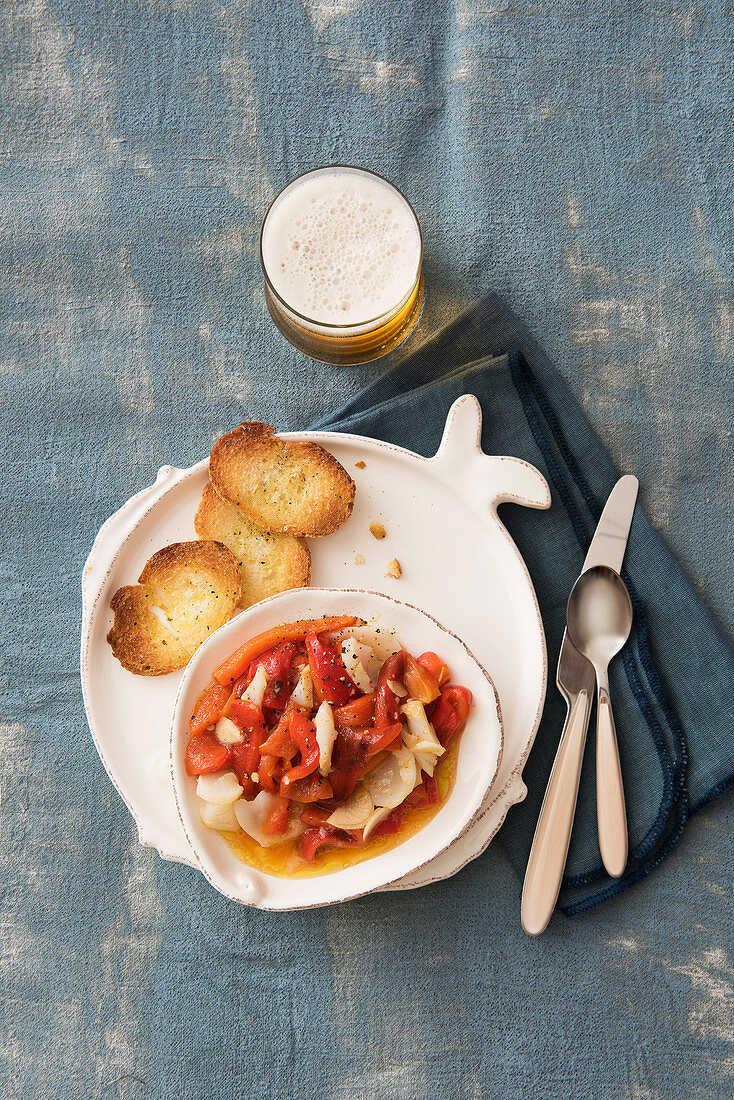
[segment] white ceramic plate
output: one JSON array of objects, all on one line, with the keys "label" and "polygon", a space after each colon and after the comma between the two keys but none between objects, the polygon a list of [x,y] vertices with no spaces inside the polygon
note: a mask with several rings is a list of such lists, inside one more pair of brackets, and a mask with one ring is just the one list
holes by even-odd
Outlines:
[{"label": "white ceramic plate", "polygon": [[[512,805],[526,797],[521,773],[537,729],[545,696],[547,669],[544,633],[532,583],[521,556],[498,517],[497,506],[506,501],[537,508],[550,506],[549,488],[537,469],[518,459],[484,455],[480,445],[481,410],[474,396],[464,395],[451,406],[438,454],[429,460],[387,443],[352,435],[320,432],[286,434],[283,438],[315,440],[331,451],[358,484],[353,514],[340,530],[325,539],[311,540],[313,586],[377,590],[424,609],[463,641],[494,680],[502,710],[505,740],[501,769],[485,803],[463,834],[442,854],[388,888],[417,887],[453,874],[486,848]],[[197,866],[176,809],[168,764],[168,739],[171,713],[182,673],[149,679],[128,674],[114,658],[105,638],[112,622],[110,599],[119,586],[134,583],[150,555],[168,543],[195,538],[193,519],[207,477],[208,459],[185,471],[163,466],[155,483],[134,496],[102,526],[84,569],[81,678],[88,721],[101,759],[137,823],[141,843],[155,847],[163,857]],[[385,567],[396,557],[404,570],[399,581],[385,577]],[[382,521],[388,535],[379,542],[369,532],[370,522]]]},{"label": "white ceramic plate", "polygon": [[[502,748],[502,733],[498,699],[491,679],[462,642],[423,611],[377,592],[310,588],[287,592],[259,603],[218,630],[194,655],[182,678],[171,725],[170,760],[175,801],[184,830],[202,872],[216,888],[233,900],[271,910],[305,908],[341,901],[381,888],[416,870],[447,848],[463,831],[480,808],[496,776]],[[189,737],[189,717],[201,692],[211,683],[213,669],[246,640],[279,623],[338,614],[353,614],[382,629],[393,631],[408,651],[415,654],[429,650],[439,653],[451,668],[454,681],[472,691],[472,709],[460,742],[456,779],[453,791],[435,817],[423,829],[392,850],[354,866],[322,876],[285,879],[254,870],[240,862],[220,836],[201,824],[195,779],[188,777],[183,763]]]}]

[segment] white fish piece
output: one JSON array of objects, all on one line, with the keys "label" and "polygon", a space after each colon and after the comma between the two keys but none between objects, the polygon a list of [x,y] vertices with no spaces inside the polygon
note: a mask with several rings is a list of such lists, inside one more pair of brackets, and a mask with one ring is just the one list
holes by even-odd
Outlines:
[{"label": "white fish piece", "polygon": [[400,708],[407,721],[407,730],[403,730],[403,740],[407,748],[414,752],[432,752],[439,758],[445,751],[426,715],[424,705],[417,699],[409,698]]},{"label": "white fish piece", "polygon": [[365,777],[364,783],[371,796],[375,806],[393,808],[400,804],[417,785],[419,773],[413,753],[405,748],[392,753]]},{"label": "white fish piece", "polygon": [[366,841],[378,825],[387,818],[392,811],[391,807],[382,807],[374,810],[363,830],[363,840]]},{"label": "white fish piece", "polygon": [[238,832],[240,828],[234,813],[233,804],[222,805],[202,800],[200,804],[200,817],[203,824],[210,829],[227,832]]},{"label": "white fish piece", "polygon": [[364,785],[360,783],[345,803],[332,813],[328,819],[328,823],[339,828],[359,829],[366,825],[374,811],[374,805],[371,795]]},{"label": "white fish piece", "polygon": [[369,647],[360,644],[352,636],[341,643],[341,656],[348,673],[359,689],[366,694],[374,691],[374,683],[364,667],[363,661],[371,659],[372,651]]},{"label": "white fish piece", "polygon": [[229,770],[200,775],[197,782],[196,792],[199,798],[219,806],[232,805],[241,795],[243,790],[234,772]]},{"label": "white fish piece", "polygon": [[331,634],[329,640],[340,645],[350,637],[373,652],[371,657],[362,656],[362,662],[369,676],[376,682],[381,667],[388,658],[403,648],[400,641],[394,631],[373,625],[353,626]]},{"label": "white fish piece", "polygon": [[297,705],[304,707],[310,711],[314,705],[313,682],[308,666],[304,666],[300,674],[299,679],[291,695],[291,701]]},{"label": "white fish piece", "polygon": [[262,791],[250,802],[241,799],[234,803],[234,814],[241,828],[264,848],[276,847],[298,836],[304,829],[303,823],[292,813],[290,817],[288,828],[285,834],[277,835],[269,835],[264,832],[264,824],[276,801],[276,797],[266,791]]},{"label": "white fish piece", "polygon": [[268,682],[266,673],[262,666],[259,665],[252,680],[241,697],[251,702],[261,708],[264,695]]},{"label": "white fish piece", "polygon": [[228,745],[242,743],[243,736],[240,730],[232,720],[225,716],[221,716],[218,720],[215,727],[215,736],[220,743]]},{"label": "white fish piece", "polygon": [[414,755],[418,769],[432,777],[437,763],[437,758],[433,753],[425,752],[416,752]]},{"label": "white fish piece", "polygon": [[322,701],[313,719],[316,735],[316,740],[320,750],[319,771],[323,776],[327,776],[332,769],[331,757],[334,743],[337,736],[332,707],[327,701]]}]

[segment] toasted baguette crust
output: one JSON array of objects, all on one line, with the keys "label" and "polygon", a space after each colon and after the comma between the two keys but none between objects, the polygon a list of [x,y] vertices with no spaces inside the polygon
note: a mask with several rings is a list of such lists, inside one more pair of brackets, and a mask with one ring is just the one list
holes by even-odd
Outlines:
[{"label": "toasted baguette crust", "polygon": [[338,529],[348,518],[353,508],[355,483],[331,453],[316,444],[287,442],[279,439],[270,425],[252,422],[243,424],[219,439],[212,450],[210,461],[210,479],[219,495],[254,523],[269,532],[314,537],[327,535]]},{"label": "toasted baguette crust", "polygon": [[309,585],[311,570],[311,556],[306,542],[303,538],[268,532],[253,523],[236,508],[221,498],[209,482],[205,487],[194,521],[195,532],[203,539],[214,539],[223,544],[233,553],[239,564],[243,584],[242,607],[247,607],[272,595],[291,589]]},{"label": "toasted baguette crust", "polygon": [[230,618],[242,597],[242,582],[238,564],[231,552],[219,542],[208,540],[172,544],[155,553],[143,569],[137,585],[123,587],[116,592],[111,601],[114,623],[107,637],[115,656],[128,671],[146,676],[163,675],[184,666],[204,639]]}]

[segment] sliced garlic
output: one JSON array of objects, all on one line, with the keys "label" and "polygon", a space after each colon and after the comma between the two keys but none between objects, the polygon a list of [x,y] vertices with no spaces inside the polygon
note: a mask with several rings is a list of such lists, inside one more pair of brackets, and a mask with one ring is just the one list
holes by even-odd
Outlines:
[{"label": "sliced garlic", "polygon": [[314,702],[312,678],[308,667],[304,666],[302,670],[298,681],[291,695],[291,700],[294,704],[304,707],[310,711],[313,707]]},{"label": "sliced garlic", "polygon": [[326,777],[332,769],[331,758],[333,746],[337,736],[332,708],[328,702],[322,701],[313,719],[317,742],[320,751],[319,762],[319,772]]},{"label": "sliced garlic", "polygon": [[406,749],[393,752],[365,777],[364,783],[371,796],[375,806],[393,808],[400,804],[415,787],[418,779],[418,771],[413,753]]},{"label": "sliced garlic", "polygon": [[400,682],[393,679],[387,679],[387,685],[393,693],[395,695],[400,698],[405,698],[408,694],[406,687]]},{"label": "sliced garlic", "polygon": [[363,785],[359,784],[353,793],[328,819],[328,823],[339,828],[359,829],[366,825],[374,810],[372,797]]},{"label": "sliced garlic", "polygon": [[196,793],[202,800],[222,806],[230,805],[238,799],[243,791],[233,771],[225,771],[200,775],[197,782]]},{"label": "sliced garlic", "polygon": [[291,840],[304,830],[303,824],[295,815],[291,814],[287,831],[283,834],[277,835],[269,835],[264,832],[264,824],[276,801],[276,796],[262,790],[253,801],[248,802],[242,799],[234,803],[234,813],[241,828],[262,847],[268,848],[275,847]]},{"label": "sliced garlic", "polygon": [[383,807],[375,809],[364,828],[363,829],[363,841],[367,840],[377,826],[389,816],[392,811],[391,807]]},{"label": "sliced garlic", "polygon": [[222,805],[202,800],[200,808],[200,817],[202,822],[207,828],[227,832],[239,832],[239,826],[233,810],[233,803]]},{"label": "sliced garlic", "polygon": [[234,722],[227,717],[223,716],[219,718],[215,727],[215,736],[220,743],[229,745],[243,742],[243,736],[240,730]]},{"label": "sliced garlic", "polygon": [[260,665],[256,670],[254,677],[241,697],[261,708],[264,695],[268,682],[264,668]]}]

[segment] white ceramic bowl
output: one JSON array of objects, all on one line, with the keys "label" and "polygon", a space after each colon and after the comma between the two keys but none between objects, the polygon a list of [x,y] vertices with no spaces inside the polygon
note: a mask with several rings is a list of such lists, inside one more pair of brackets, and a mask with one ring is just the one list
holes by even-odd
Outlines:
[{"label": "white ceramic bowl", "polygon": [[[503,734],[499,702],[492,680],[461,641],[424,611],[382,594],[358,589],[295,589],[256,604],[219,629],[196,653],[182,677],[174,708],[170,736],[170,761],[174,795],[180,819],[201,871],[218,890],[235,901],[273,911],[312,907],[347,900],[384,886],[418,868],[449,846],[465,829],[479,809],[497,775],[502,754]],[[414,655],[431,649],[444,658],[451,669],[453,682],[470,688],[474,701],[460,744],[456,781],[449,799],[423,829],[392,850],[341,871],[307,878],[281,878],[258,871],[239,861],[220,836],[200,823],[194,780],[185,773],[184,756],[189,734],[188,720],[196,699],[211,681],[213,669],[246,640],[279,623],[336,614],[358,616],[373,625],[396,631],[400,642]]]}]

